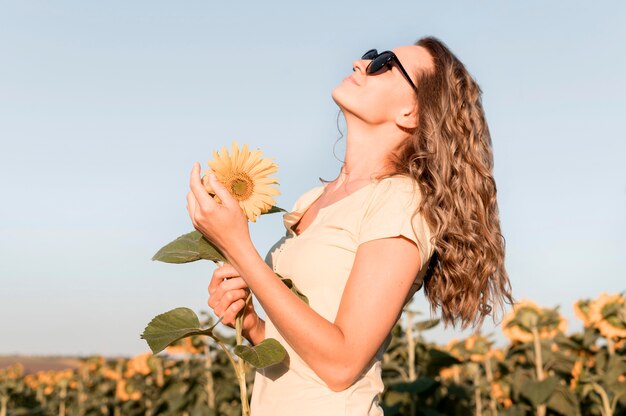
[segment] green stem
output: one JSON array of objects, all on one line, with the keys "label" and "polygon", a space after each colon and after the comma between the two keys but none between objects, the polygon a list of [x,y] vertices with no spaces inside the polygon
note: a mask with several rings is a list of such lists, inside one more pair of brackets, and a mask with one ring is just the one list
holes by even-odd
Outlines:
[{"label": "green stem", "polygon": [[[240,358],[235,361],[233,356],[228,349],[218,337],[213,334],[211,336],[226,354],[234,369],[240,388],[240,395],[242,412],[242,416],[250,416],[250,409],[247,394],[246,373],[244,360]],[[251,294],[249,293],[245,301],[244,308],[240,311],[235,320],[236,338],[236,345],[238,346],[243,344],[242,325],[246,308],[251,298]],[[223,265],[225,261],[220,264]]]},{"label": "green stem", "polygon": [[601,412],[603,416],[609,416],[612,414],[611,407],[610,405],[608,396],[606,392],[601,386],[594,382],[591,384],[593,388],[600,396],[602,401],[602,405]]},{"label": "green stem", "polygon": [[[242,408],[242,416],[250,416],[250,411],[247,396],[247,389],[244,362],[241,358],[235,361],[234,357],[224,343],[214,334],[210,334],[211,338],[219,345],[226,354],[235,372],[240,388],[240,393]],[[236,333],[237,345],[241,345],[242,336],[241,333],[241,321],[239,315],[236,319]]]},{"label": "green stem", "polygon": [[[415,368],[415,338],[413,332],[413,319],[415,312],[409,310],[405,312],[407,321],[405,331],[405,335],[407,350],[407,361],[409,382],[414,382],[417,378]],[[410,400],[411,415],[417,414],[417,404],[415,395],[411,395]]]},{"label": "green stem", "polygon": [[[491,362],[491,358],[488,353],[484,362],[486,377],[489,386],[491,386],[493,382],[493,375]],[[489,390],[489,395],[490,399],[489,404],[492,416],[497,416],[497,406],[496,401],[493,396],[491,388]]]},{"label": "green stem", "polygon": [[615,354],[615,346],[613,341],[611,338],[607,338],[607,348],[610,356],[616,355]]},{"label": "green stem", "polygon": [[[237,361],[237,376],[239,380],[242,411],[242,416],[249,416],[250,414],[247,391],[246,376],[245,361],[240,358]],[[238,346],[243,344],[243,337],[242,332],[243,328],[243,320],[245,316],[245,312],[247,305],[251,297],[251,293],[246,297],[244,308],[240,311],[235,320],[236,338],[236,342]]]},{"label": "green stem", "polygon": [[7,410],[8,396],[4,396],[4,395],[0,397],[0,416],[6,416],[7,412]]},{"label": "green stem", "polygon": [[157,358],[155,362],[156,370],[156,375],[155,382],[158,387],[163,387],[164,383],[164,372],[162,360],[158,357],[154,357]]},{"label": "green stem", "polygon": [[59,416],[65,416],[66,412],[66,405],[65,400],[67,393],[67,382],[63,380],[60,395],[59,414]]},{"label": "green stem", "polygon": [[207,402],[210,409],[215,409],[215,399],[214,382],[212,370],[212,366],[213,364],[211,354],[211,350],[208,342],[204,344],[205,364],[206,388],[207,398]]},{"label": "green stem", "polygon": [[480,368],[477,364],[474,373],[474,384],[475,406],[475,416],[482,416],[482,400],[480,386],[481,383],[480,378]]},{"label": "green stem", "polygon": [[[541,344],[538,330],[534,325],[531,329],[533,337],[534,354],[535,362],[536,376],[538,381],[542,381],[544,378],[543,366],[541,350]],[[536,412],[536,416],[545,416],[546,414],[547,408],[545,404],[542,404],[537,407]]]}]

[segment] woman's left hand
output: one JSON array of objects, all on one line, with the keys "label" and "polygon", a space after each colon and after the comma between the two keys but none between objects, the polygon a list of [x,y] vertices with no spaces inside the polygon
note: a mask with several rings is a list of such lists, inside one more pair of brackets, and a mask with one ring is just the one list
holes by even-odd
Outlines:
[{"label": "woman's left hand", "polygon": [[201,182],[200,173],[200,164],[195,162],[191,171],[190,184],[191,189],[187,196],[187,209],[195,229],[217,246],[227,258],[234,248],[242,246],[242,242],[250,239],[248,222],[238,202],[218,180],[213,173],[208,174],[210,186],[222,202],[218,203],[210,196]]}]

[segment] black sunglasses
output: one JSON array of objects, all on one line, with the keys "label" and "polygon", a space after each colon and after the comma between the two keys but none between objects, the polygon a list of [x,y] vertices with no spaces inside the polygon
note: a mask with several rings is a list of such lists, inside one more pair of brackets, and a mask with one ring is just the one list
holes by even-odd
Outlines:
[{"label": "black sunglasses", "polygon": [[371,60],[366,69],[366,73],[370,75],[383,72],[391,68],[392,63],[395,62],[403,75],[411,85],[413,89],[417,92],[417,88],[395,54],[390,51],[385,51],[378,54],[377,49],[371,49],[364,54],[361,59],[367,60]]}]

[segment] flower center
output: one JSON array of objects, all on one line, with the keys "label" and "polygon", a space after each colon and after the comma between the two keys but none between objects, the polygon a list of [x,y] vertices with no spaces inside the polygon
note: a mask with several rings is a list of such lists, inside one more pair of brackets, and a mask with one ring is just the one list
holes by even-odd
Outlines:
[{"label": "flower center", "polygon": [[252,180],[246,173],[242,172],[233,172],[225,179],[225,186],[235,198],[240,201],[246,200],[253,194],[254,184]]}]

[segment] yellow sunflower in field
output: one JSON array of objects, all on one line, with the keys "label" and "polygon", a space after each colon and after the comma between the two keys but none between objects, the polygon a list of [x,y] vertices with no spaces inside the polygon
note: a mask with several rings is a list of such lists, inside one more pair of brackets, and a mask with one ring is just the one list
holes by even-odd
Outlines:
[{"label": "yellow sunflower in field", "polygon": [[15,380],[21,378],[24,372],[24,366],[19,362],[10,366],[5,369],[0,369],[0,383],[7,380]]},{"label": "yellow sunflower in field", "polygon": [[124,401],[135,401],[139,400],[142,396],[141,391],[136,390],[128,385],[126,379],[120,379],[116,385],[116,391],[115,396],[117,400]]},{"label": "yellow sunflower in field", "polygon": [[[213,151],[213,160],[207,163],[218,179],[238,202],[249,221],[255,222],[258,216],[268,211],[275,203],[274,196],[280,195],[278,189],[270,185],[278,183],[276,179],[268,176],[278,171],[278,166],[268,158],[262,158],[262,153],[259,149],[251,151],[245,143],[240,151],[237,142],[232,142],[232,154],[229,154],[225,145],[220,152]],[[202,182],[208,192],[214,195],[215,193],[211,188],[208,181],[208,177],[203,175]],[[220,202],[218,197],[214,196],[215,201]],[[210,172],[204,172],[205,175]]]},{"label": "yellow sunflower in field", "polygon": [[124,374],[124,378],[130,378],[137,374],[145,376],[151,373],[151,369],[149,365],[149,361],[153,354],[148,352],[133,357],[127,361],[127,368]]},{"label": "yellow sunflower in field", "polygon": [[592,323],[604,337],[618,340],[626,338],[626,298],[620,294],[610,295],[606,293],[602,293],[598,298],[590,303],[589,308],[589,318]]},{"label": "yellow sunflower in field", "polygon": [[591,299],[582,299],[574,303],[574,312],[577,317],[582,320],[585,327],[592,325],[589,314],[590,310]]},{"label": "yellow sunflower in field", "polygon": [[477,334],[474,334],[465,339],[464,346],[466,351],[469,356],[470,361],[477,362],[483,362],[488,356],[492,343],[489,339],[481,335]]},{"label": "yellow sunflower in field", "polygon": [[188,337],[180,340],[173,344],[166,347],[166,352],[171,355],[180,355],[189,354],[193,355],[202,353],[202,349],[201,349],[194,345],[192,337]]},{"label": "yellow sunflower in field", "polygon": [[571,371],[570,388],[572,390],[574,390],[578,384],[580,379],[580,376],[582,372],[583,366],[582,360],[578,359],[575,362],[573,367]]},{"label": "yellow sunflower in field", "polygon": [[37,389],[39,385],[39,381],[36,375],[34,374],[27,374],[23,379],[23,380],[26,385],[27,386],[33,390],[37,390]]},{"label": "yellow sunflower in field", "polygon": [[521,300],[516,304],[511,312],[503,318],[501,326],[503,334],[513,342],[519,342],[523,343],[533,341],[533,336],[530,330],[533,326],[536,328],[540,338],[544,339],[549,338],[553,338],[559,332],[564,333],[567,328],[567,320],[555,310],[540,307],[530,300]]}]

